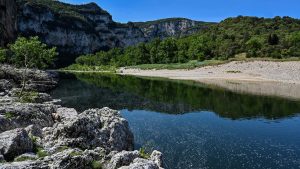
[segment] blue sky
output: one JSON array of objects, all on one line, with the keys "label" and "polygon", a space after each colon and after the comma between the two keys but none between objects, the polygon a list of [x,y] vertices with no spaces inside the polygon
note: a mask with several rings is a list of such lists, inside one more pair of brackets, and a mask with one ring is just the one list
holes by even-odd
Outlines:
[{"label": "blue sky", "polygon": [[138,21],[145,21],[158,19],[172,17],[182,17],[204,21],[220,21],[228,17],[241,15],[250,16],[270,17],[279,16],[289,16],[297,18],[300,18],[300,0],[62,0],[62,1],[75,4],[79,4],[91,2],[96,2],[98,5],[112,14],[114,20],[119,22]]}]

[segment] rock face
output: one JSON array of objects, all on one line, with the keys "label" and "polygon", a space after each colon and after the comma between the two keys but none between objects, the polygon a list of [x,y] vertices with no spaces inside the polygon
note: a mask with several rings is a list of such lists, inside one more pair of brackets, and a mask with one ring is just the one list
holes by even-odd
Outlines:
[{"label": "rock face", "polygon": [[[122,118],[119,112],[108,108],[96,109],[92,109],[79,113],[75,109],[63,107],[59,105],[55,105],[49,94],[43,93],[37,93],[39,99],[35,100],[31,103],[20,102],[19,98],[14,96],[15,91],[19,90],[20,84],[19,75],[22,70],[6,65],[0,65],[1,74],[0,86],[0,90],[3,94],[0,99],[0,169],[34,169],[38,168],[45,169],[74,169],[78,168],[91,169],[100,168],[104,169],[121,168],[144,168],[155,169],[163,167],[161,160],[161,153],[154,151],[149,159],[141,159],[142,155],[137,151],[132,151],[134,139],[126,120]],[[30,74],[29,86],[36,86],[44,81],[50,81],[52,85],[41,89],[43,92],[46,88],[49,90],[57,84],[57,79],[52,73],[35,70],[29,70]],[[3,97],[11,102],[1,102]],[[39,88],[33,88],[39,92]]]},{"label": "rock face", "polygon": [[[123,47],[138,44],[136,43],[148,41],[147,40],[140,29],[131,24],[123,24],[112,21],[112,16],[94,3],[91,3],[83,5],[72,5],[63,3],[58,1],[48,0],[38,1],[40,0],[18,0],[18,14],[17,29],[19,33],[25,36],[29,36],[38,35],[42,41],[51,46],[56,46],[61,55],[76,56],[83,54],[93,53],[100,50],[106,50],[115,47]],[[60,61],[73,61],[69,58],[65,60]]]},{"label": "rock face", "polygon": [[11,0],[0,0],[0,41],[0,46],[5,46],[5,45],[13,40],[14,40],[16,31],[16,13],[17,8],[16,6],[16,2]]},{"label": "rock face", "polygon": [[206,28],[213,23],[211,23],[196,21],[184,18],[167,18],[169,19],[164,19],[160,20],[145,22],[139,22],[133,23],[143,31],[146,38],[152,39],[156,37],[162,39],[168,37],[174,36],[178,37],[194,33],[202,29]]},{"label": "rock face", "polygon": [[[170,19],[141,23],[134,23],[130,22],[126,24],[118,23],[112,20],[112,16],[106,11],[102,9],[94,3],[82,5],[73,5],[51,0],[0,0],[0,8],[5,10],[1,10],[0,17],[2,34],[5,38],[1,40],[1,47],[9,41],[13,41],[16,34],[24,36],[38,36],[42,41],[50,46],[56,46],[61,56],[57,64],[61,66],[69,65],[79,55],[91,53],[101,50],[107,50],[116,47],[125,47],[149,41],[155,38],[163,38],[171,36],[175,36],[192,33],[202,28],[202,22],[199,22],[186,19]],[[195,28],[200,25],[200,27]]]}]

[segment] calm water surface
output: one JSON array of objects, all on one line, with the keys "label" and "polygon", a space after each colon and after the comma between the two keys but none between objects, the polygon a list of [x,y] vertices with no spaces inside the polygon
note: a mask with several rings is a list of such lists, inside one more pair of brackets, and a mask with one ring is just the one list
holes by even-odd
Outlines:
[{"label": "calm water surface", "polygon": [[53,91],[52,95],[56,98],[61,98],[64,106],[73,107],[80,111],[90,108],[97,108],[108,107],[119,110],[128,121],[135,136],[135,148],[144,147],[148,150],[157,149],[164,153],[166,169],[295,169],[300,169],[300,101],[244,94],[239,94],[191,82],[138,78],[138,77],[97,74],[82,74],[70,75],[62,74],[62,79],[58,88]]}]

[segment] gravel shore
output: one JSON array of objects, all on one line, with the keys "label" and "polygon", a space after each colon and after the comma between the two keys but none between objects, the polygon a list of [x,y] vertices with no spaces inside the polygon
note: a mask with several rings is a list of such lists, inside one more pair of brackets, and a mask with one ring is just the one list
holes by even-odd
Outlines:
[{"label": "gravel shore", "polygon": [[300,61],[281,62],[261,61],[244,62],[242,61],[234,61],[229,63],[221,65],[204,67],[191,70],[151,70],[129,69],[123,69],[121,75],[130,75],[152,77],[160,77],[172,79],[185,80],[191,80],[219,86],[234,91],[252,93],[254,94],[271,95],[286,97],[296,99],[300,99]]}]

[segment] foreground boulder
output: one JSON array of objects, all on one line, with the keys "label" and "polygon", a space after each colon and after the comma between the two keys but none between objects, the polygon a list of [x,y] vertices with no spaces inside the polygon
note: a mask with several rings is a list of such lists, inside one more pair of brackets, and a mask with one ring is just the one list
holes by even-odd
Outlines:
[{"label": "foreground boulder", "polygon": [[163,165],[162,159],[162,155],[161,153],[157,151],[153,151],[149,159],[142,158],[139,152],[137,151],[123,151],[114,155],[111,159],[107,166],[106,165],[107,169],[162,169]]},{"label": "foreground boulder", "polygon": [[[58,78],[58,74],[54,72],[47,72],[35,69],[31,69],[27,70],[27,79],[29,79],[27,83],[28,83],[26,87],[29,90],[35,90],[41,92],[49,91],[50,90],[57,86]],[[23,74],[24,70],[22,69],[18,69],[12,66],[8,65],[0,65],[0,79],[4,79],[12,81],[16,84],[21,84]]]},{"label": "foreground boulder", "polygon": [[50,151],[56,148],[64,146],[73,147],[77,147],[83,149],[93,149],[97,147],[102,147],[109,151],[133,150],[133,135],[129,129],[128,124],[126,120],[122,118],[118,112],[107,108],[102,109],[94,109],[88,110],[78,115],[73,118],[68,118],[64,117],[65,120],[55,124],[53,127],[45,128],[44,133],[45,137],[43,139],[45,149],[50,150]]},{"label": "foreground boulder", "polygon": [[3,158],[7,161],[11,161],[15,159],[14,158],[22,154],[27,152],[31,152],[33,149],[33,144],[31,139],[27,133],[24,129],[14,129],[16,130],[7,131],[0,134],[0,153],[5,157]]},{"label": "foreground boulder", "polygon": [[15,103],[8,105],[0,106],[0,132],[3,132],[7,130],[11,130],[17,128],[24,128],[30,125],[35,125],[40,128],[46,127],[53,126],[54,122],[52,115],[55,111],[56,113],[57,106],[49,104],[43,104],[21,103]]}]

